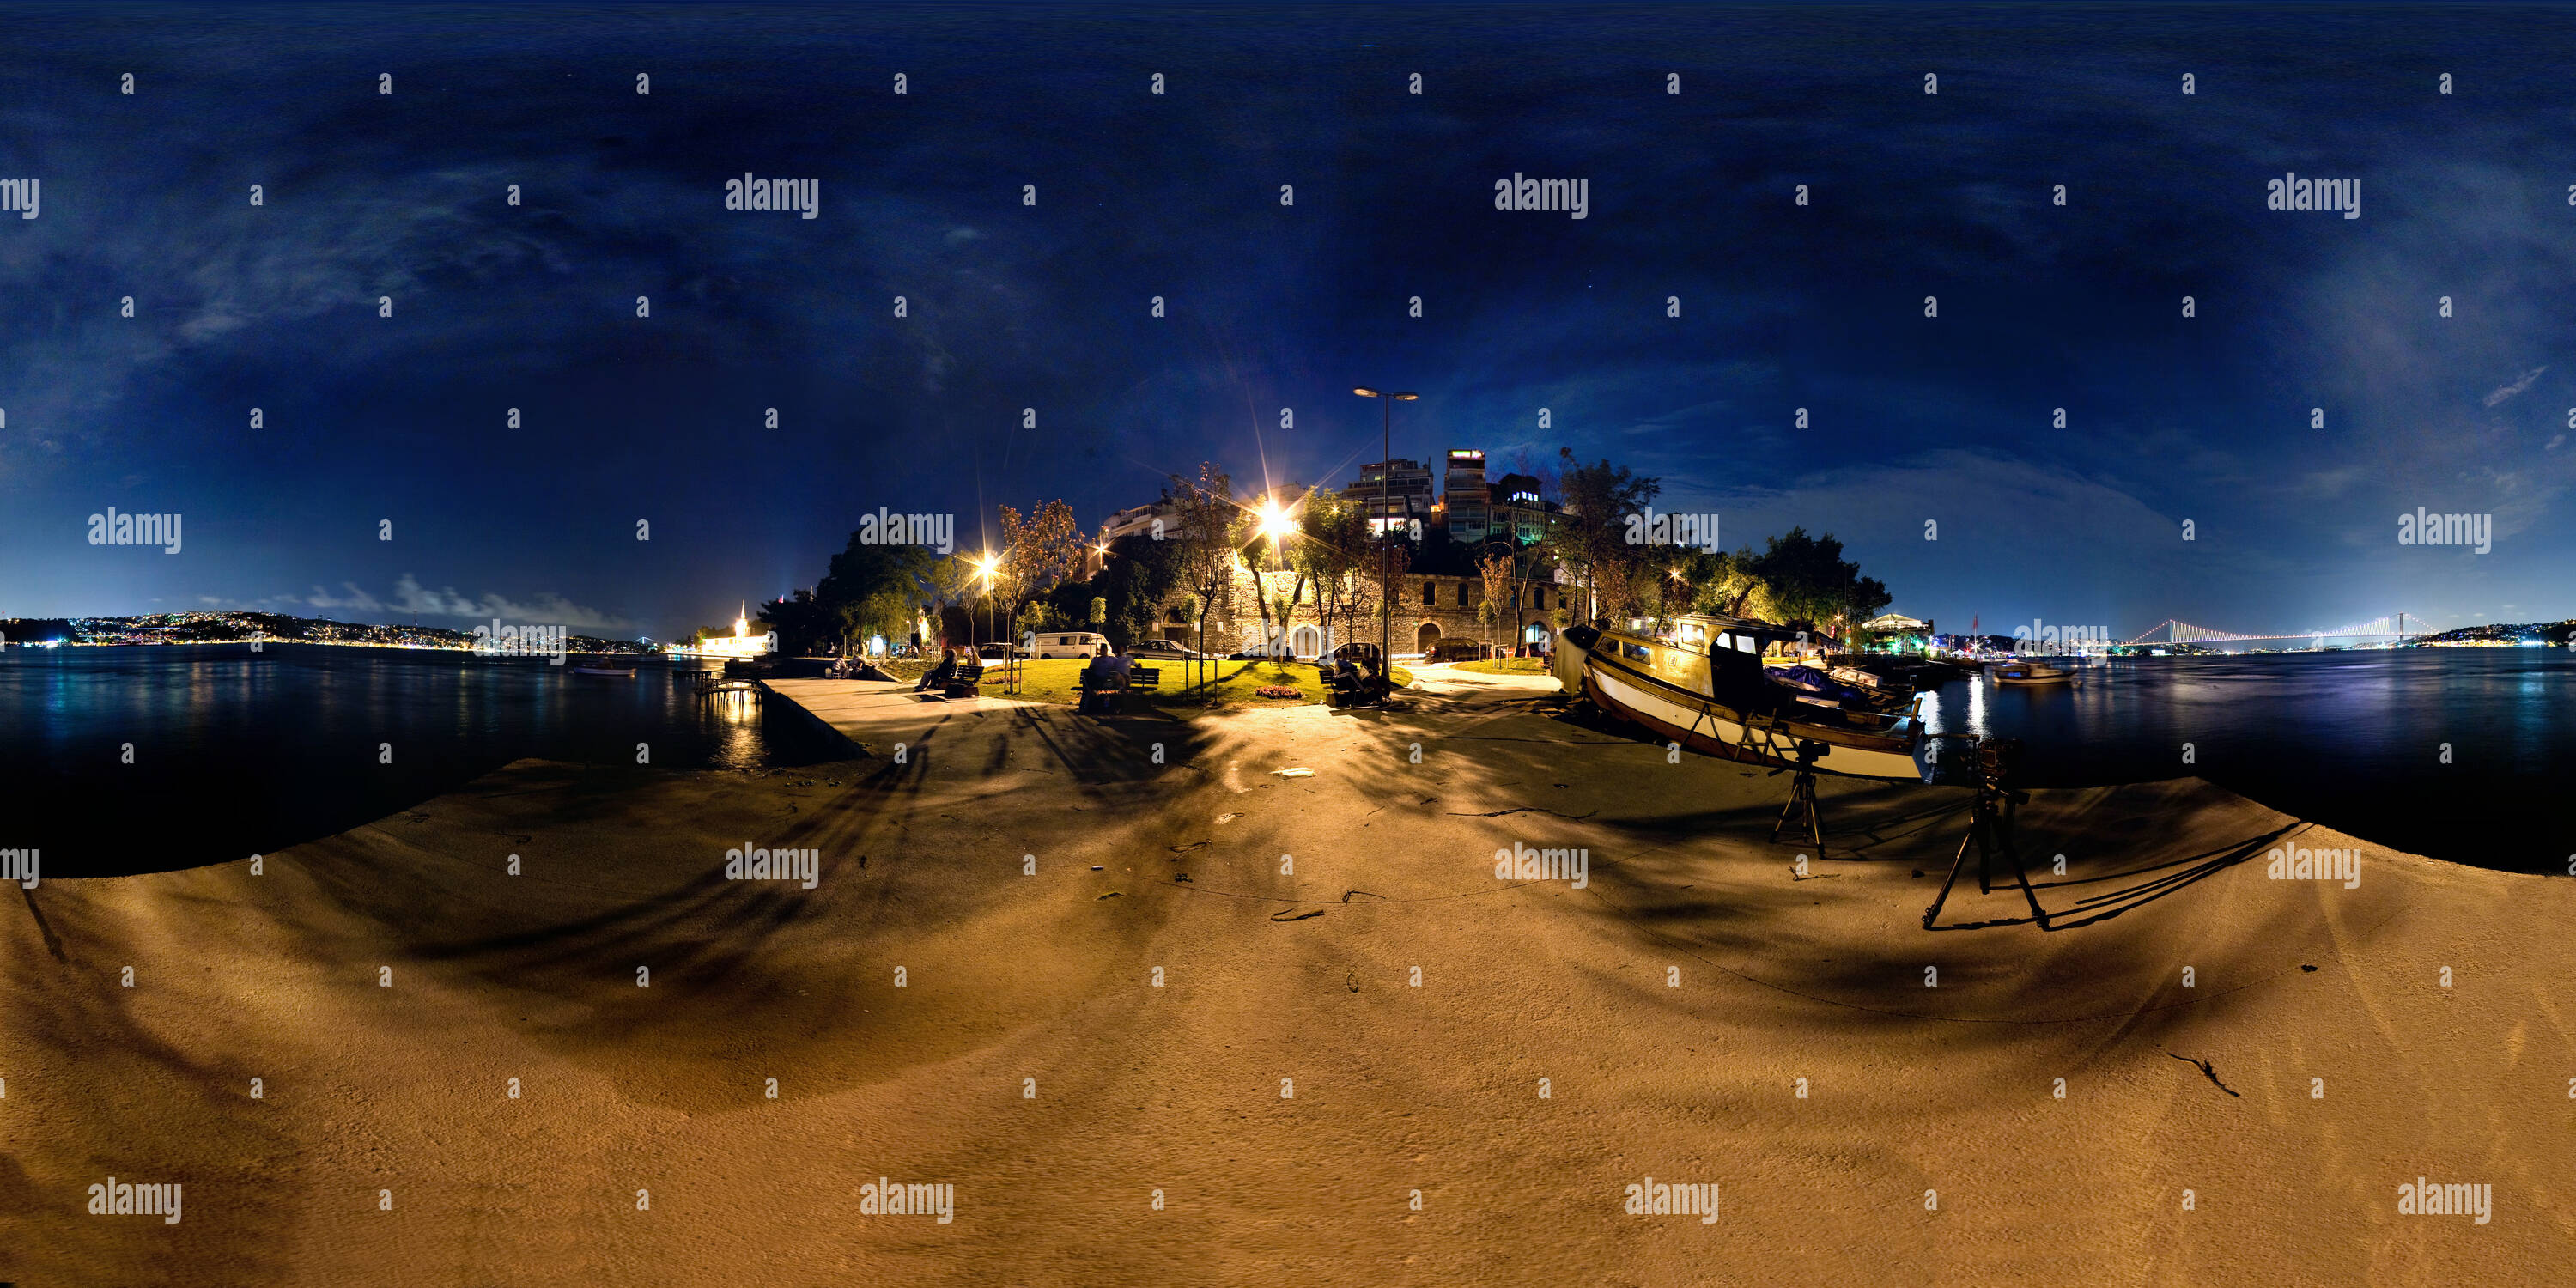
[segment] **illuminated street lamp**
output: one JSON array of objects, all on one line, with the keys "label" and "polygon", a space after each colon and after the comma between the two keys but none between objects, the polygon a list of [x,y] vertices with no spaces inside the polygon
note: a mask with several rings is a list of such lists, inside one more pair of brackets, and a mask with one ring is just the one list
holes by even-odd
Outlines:
[{"label": "illuminated street lamp", "polygon": [[1391,633],[1393,588],[1391,563],[1392,549],[1387,543],[1388,530],[1393,524],[1389,517],[1391,490],[1391,402],[1418,400],[1419,394],[1408,391],[1386,393],[1358,386],[1353,392],[1359,396],[1381,399],[1382,408],[1381,502],[1378,515],[1381,582],[1381,630],[1380,679],[1391,688]]},{"label": "illuminated street lamp", "polygon": [[[998,564],[998,558],[989,551],[979,556],[975,561],[978,571],[978,576],[983,580],[987,599],[987,612],[989,617],[990,607],[991,577]],[[970,614],[970,652],[976,651],[974,647],[979,642],[971,638],[975,633],[972,629],[972,619]]]}]

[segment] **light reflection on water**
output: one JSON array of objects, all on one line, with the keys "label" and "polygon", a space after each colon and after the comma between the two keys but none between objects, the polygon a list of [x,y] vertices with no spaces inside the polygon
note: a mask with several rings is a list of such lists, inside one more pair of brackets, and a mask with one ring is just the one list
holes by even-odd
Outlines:
[{"label": "light reflection on water", "polygon": [[850,757],[855,750],[789,706],[725,694],[700,703],[686,670],[646,661],[633,679],[578,676],[535,659],[479,659],[463,652],[272,645],[255,655],[242,645],[0,650],[0,717],[13,736],[0,743],[0,774],[36,808],[11,810],[8,844],[41,846],[52,873],[157,870],[238,858],[354,827],[414,806],[512,760],[534,757],[608,766],[633,766],[638,742],[649,746],[651,768],[759,769]]},{"label": "light reflection on water", "polygon": [[1947,684],[1923,699],[1926,730],[2022,739],[2026,782],[2036,786],[2085,786],[2199,775],[2279,809],[2393,848],[2510,870],[2563,872],[2576,846],[2576,810],[2562,784],[2576,757],[2576,655],[2565,649],[2413,649],[2353,652],[2116,659],[2082,669],[2079,688],[1999,686],[1983,678]]}]

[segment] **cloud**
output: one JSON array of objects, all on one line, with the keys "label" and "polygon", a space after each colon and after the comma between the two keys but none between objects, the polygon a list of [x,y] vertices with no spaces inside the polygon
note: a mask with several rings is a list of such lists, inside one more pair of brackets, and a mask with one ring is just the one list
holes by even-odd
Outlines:
[{"label": "cloud", "polygon": [[2527,370],[2513,383],[2497,388],[2484,397],[2482,405],[2491,408],[2503,401],[2528,389],[2540,375],[2549,369],[2545,365]]},{"label": "cloud", "polygon": [[497,618],[507,622],[534,623],[580,629],[611,630],[626,628],[630,623],[609,613],[578,605],[553,592],[543,592],[522,601],[487,592],[479,598],[463,596],[452,587],[433,589],[422,586],[414,575],[406,572],[398,579],[391,601],[381,600],[351,582],[340,583],[345,595],[335,595],[317,584],[302,604],[317,610],[383,615],[484,619]]}]

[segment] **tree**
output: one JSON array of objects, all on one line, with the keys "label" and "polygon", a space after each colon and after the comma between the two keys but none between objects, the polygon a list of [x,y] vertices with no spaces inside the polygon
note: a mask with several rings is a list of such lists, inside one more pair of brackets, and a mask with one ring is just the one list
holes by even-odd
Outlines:
[{"label": "tree", "polygon": [[1319,619],[1327,637],[1327,652],[1347,639],[1356,623],[1357,572],[1363,562],[1372,562],[1369,514],[1363,508],[1329,492],[1319,492],[1310,497],[1301,514],[1299,537],[1290,551],[1290,561],[1300,574],[1300,591],[1310,581],[1316,591]]},{"label": "tree", "polygon": [[[969,555],[962,551],[934,560],[922,580],[921,588],[928,615],[941,623],[939,633],[945,636],[947,609],[970,606],[976,597],[977,568]],[[934,644],[936,640],[923,640],[924,645]]]},{"label": "tree", "polygon": [[1108,602],[1108,620],[1104,630],[1114,645],[1123,649],[1146,637],[1158,626],[1161,606],[1178,584],[1176,559],[1177,541],[1159,540],[1138,532],[1111,541],[1109,555],[1093,586]]},{"label": "tree", "polygon": [[821,602],[812,590],[799,587],[789,598],[765,603],[756,615],[757,619],[779,635],[779,653],[788,656],[806,656],[828,643],[837,642],[843,627],[837,609]]},{"label": "tree", "polygon": [[1514,562],[1507,552],[1493,554],[1479,560],[1477,566],[1482,582],[1484,601],[1480,616],[1488,627],[1487,644],[1493,643],[1490,628],[1496,623],[1500,615],[1498,604],[1513,588],[1514,574]]},{"label": "tree", "polygon": [[1173,475],[1171,492],[1174,511],[1175,568],[1178,582],[1192,593],[1199,651],[1207,653],[1206,619],[1221,605],[1230,604],[1238,560],[1238,541],[1249,538],[1241,511],[1233,497],[1230,475],[1209,462],[1203,462],[1196,481]]},{"label": "tree", "polygon": [[1591,465],[1582,464],[1567,447],[1560,450],[1561,476],[1559,487],[1565,510],[1563,521],[1544,540],[1550,555],[1595,595],[1596,607],[1614,618],[1634,608],[1636,600],[1631,574],[1645,548],[1628,543],[1628,516],[1640,513],[1661,490],[1659,478],[1633,475],[1626,466],[1613,466],[1605,459]]},{"label": "tree", "polygon": [[853,531],[844,550],[832,558],[826,575],[816,586],[813,598],[827,616],[836,652],[846,653],[851,640],[882,631],[908,616],[909,605],[917,600],[935,561],[925,546],[881,544],[863,540],[860,532]]},{"label": "tree", "polygon": [[1837,635],[1843,621],[1863,619],[1883,609],[1890,598],[1882,582],[1859,575],[1858,564],[1842,559],[1842,544],[1830,534],[1812,538],[1798,526],[1785,535],[1767,539],[1767,551],[1748,560],[1748,571],[1762,583],[1782,626],[1801,622],[1817,629],[1834,622]]},{"label": "tree", "polygon": [[[1044,596],[1081,568],[1086,548],[1070,506],[1060,499],[1044,503],[1025,519],[1009,505],[999,508],[1005,549],[992,574],[997,604],[1015,631],[1037,629],[1021,622],[1028,601]],[[1008,665],[1005,671],[1006,683],[1015,691],[1020,668]]]}]

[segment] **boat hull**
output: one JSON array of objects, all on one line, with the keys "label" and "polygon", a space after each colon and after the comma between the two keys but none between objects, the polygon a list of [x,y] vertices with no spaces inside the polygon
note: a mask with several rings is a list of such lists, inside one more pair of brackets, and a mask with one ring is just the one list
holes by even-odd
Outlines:
[{"label": "boat hull", "polygon": [[1797,740],[1814,741],[1826,747],[1815,768],[1848,776],[1912,780],[1921,778],[1910,735],[1874,735],[1789,725],[1775,731],[1757,728],[1748,740],[1742,715],[1707,698],[1657,681],[1596,655],[1586,659],[1583,693],[1598,707],[1702,754],[1753,763],[1795,765]]}]

